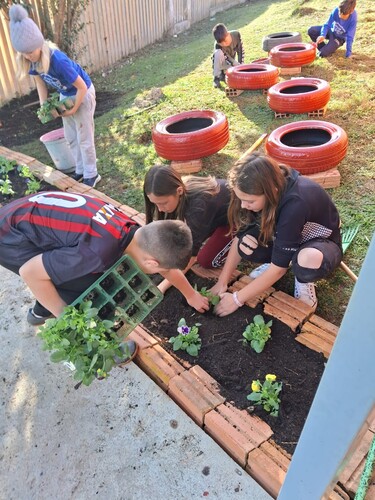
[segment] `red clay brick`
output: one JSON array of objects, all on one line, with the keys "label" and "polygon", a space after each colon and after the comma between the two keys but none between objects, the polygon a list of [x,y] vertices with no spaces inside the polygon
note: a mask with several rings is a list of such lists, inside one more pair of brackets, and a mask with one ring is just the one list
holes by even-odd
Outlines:
[{"label": "red clay brick", "polygon": [[276,291],[272,296],[277,299],[281,302],[286,304],[301,312],[305,317],[306,318],[310,316],[312,312],[312,308],[303,302],[281,291]]},{"label": "red clay brick", "polygon": [[183,366],[178,363],[174,358],[158,345],[154,345],[153,347],[142,349],[138,353],[135,359],[136,364],[152,378],[163,390],[167,390],[170,380],[184,371]]},{"label": "red clay brick", "polygon": [[353,491],[353,487],[356,485],[359,478],[357,469],[362,470],[364,465],[364,459],[367,455],[374,435],[371,431],[367,430],[364,434],[362,438],[356,446],[354,452],[346,460],[343,468],[339,475],[338,480],[348,491]]},{"label": "red clay brick", "polygon": [[262,445],[260,447],[250,452],[247,460],[246,470],[270,495],[276,498],[284,481],[286,473],[286,469],[280,464],[281,460],[275,460],[274,457],[269,455]]},{"label": "red clay brick", "polygon": [[[266,302],[271,305],[279,309],[283,312],[296,319],[301,323],[306,319],[306,314],[295,308],[293,303],[288,301],[283,301],[279,300],[279,298],[276,294],[277,292],[267,298]],[[290,297],[294,302],[294,298]],[[296,301],[299,302],[301,301]]]},{"label": "red clay brick", "polygon": [[336,337],[330,333],[316,325],[315,325],[309,321],[305,322],[307,323],[304,323],[301,329],[301,333],[309,333],[314,335],[326,341],[332,345],[334,344]]},{"label": "red clay brick", "polygon": [[92,189],[92,195],[113,206],[118,208],[119,207],[121,206],[121,203],[111,198],[99,190],[95,189]]},{"label": "red clay brick", "polygon": [[34,159],[34,158],[24,154],[9,149],[5,147],[0,147],[0,155],[10,160],[14,160],[18,162],[17,163],[26,165],[36,159]]},{"label": "red clay brick", "polygon": [[309,348],[317,352],[321,352],[327,359],[331,352],[332,347],[332,343],[322,339],[322,338],[310,333],[305,332],[298,335],[295,340]]},{"label": "red clay brick", "polygon": [[146,221],[146,219],[145,214],[141,213],[139,213],[135,215],[130,218],[140,225],[145,225]]},{"label": "red clay brick", "polygon": [[[276,291],[274,287],[270,287],[256,297],[258,297],[263,301],[269,296],[275,292]],[[246,285],[253,281],[255,281],[247,275],[242,275],[239,281],[241,284]]]},{"label": "red clay brick", "polygon": [[296,331],[300,324],[300,323],[297,319],[290,316],[278,308],[271,305],[266,301],[264,305],[264,313],[274,317],[278,319],[287,325],[294,331]]},{"label": "red clay brick", "polygon": [[249,452],[258,446],[272,435],[272,430],[267,424],[257,417],[251,416],[244,410],[239,410],[229,403],[225,403],[217,407],[215,411],[212,411],[206,414],[204,421],[206,432],[210,435],[243,467],[246,465]]},{"label": "red clay brick", "polygon": [[138,325],[128,336],[127,339],[135,341],[138,345],[140,349],[144,349],[152,346],[158,344],[158,342],[155,338],[145,331],[142,327]]},{"label": "red clay brick", "polygon": [[184,371],[179,375],[174,377],[169,381],[168,394],[191,417],[193,418],[198,425],[203,426],[204,416],[224,401],[224,398],[217,393],[212,391],[197,377],[189,371]]},{"label": "red clay brick", "polygon": [[337,336],[339,329],[340,328],[333,324],[314,314],[309,318],[309,322],[310,322],[335,337]]},{"label": "red clay brick", "polygon": [[327,500],[350,500],[350,496],[339,486],[337,484],[329,495]]},{"label": "red clay brick", "polygon": [[120,210],[130,217],[137,215],[140,212],[126,205],[121,205],[119,208]]},{"label": "red clay brick", "polygon": [[[202,368],[198,365],[195,365],[189,369],[189,372],[199,381],[208,388],[211,392],[218,393],[220,392],[220,386],[218,382],[212,377]],[[222,398],[222,402],[224,402],[225,398]]]},{"label": "red clay brick", "polygon": [[82,183],[76,182],[75,182],[74,186],[67,189],[66,190],[67,192],[78,193],[86,194],[90,194],[94,196],[94,192],[95,190],[89,186]]},{"label": "red clay brick", "polygon": [[171,163],[171,167],[175,170],[181,174],[190,174],[199,172],[202,168],[203,163],[201,159],[195,159],[197,160],[177,161],[172,161]]}]

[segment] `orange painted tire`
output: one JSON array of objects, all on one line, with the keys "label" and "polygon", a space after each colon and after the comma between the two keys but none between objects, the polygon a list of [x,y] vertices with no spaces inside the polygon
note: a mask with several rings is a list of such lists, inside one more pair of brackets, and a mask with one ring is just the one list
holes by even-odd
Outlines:
[{"label": "orange painted tire", "polygon": [[263,89],[267,89],[274,85],[278,82],[279,73],[279,69],[272,65],[252,63],[253,64],[243,64],[229,68],[226,73],[226,82],[229,88],[250,90]]},{"label": "orange painted tire", "polygon": [[329,83],[324,80],[313,78],[295,78],[295,79],[278,83],[269,88],[267,94],[267,101],[269,106],[273,111],[281,113],[304,113],[318,110],[324,108],[329,101],[331,93]]},{"label": "orange painted tire", "polygon": [[202,158],[213,154],[224,148],[229,139],[229,128],[226,116],[221,112],[209,110],[193,110],[170,116],[155,125],[152,131],[152,138],[156,152],[161,157],[170,160],[182,161]]},{"label": "orange painted tire", "polygon": [[275,66],[280,67],[298,67],[312,63],[315,59],[316,55],[316,45],[312,43],[288,43],[284,44],[278,45],[271,49],[269,56],[270,63]]},{"label": "orange painted tire", "polygon": [[300,32],[280,32],[278,33],[273,33],[266,36],[262,39],[262,47],[264,51],[268,52],[274,47],[281,44],[289,43],[302,42],[302,37]]},{"label": "orange painted tire", "polygon": [[280,163],[288,165],[305,175],[322,172],[333,168],[339,164],[346,155],[348,144],[347,133],[340,127],[330,122],[310,120],[312,121],[300,121],[284,125],[276,129],[266,138],[265,149],[268,155],[272,157]]}]

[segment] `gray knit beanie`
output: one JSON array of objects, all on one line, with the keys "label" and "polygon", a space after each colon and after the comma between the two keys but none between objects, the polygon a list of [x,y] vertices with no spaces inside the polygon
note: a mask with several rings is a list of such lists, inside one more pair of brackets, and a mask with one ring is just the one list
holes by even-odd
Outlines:
[{"label": "gray knit beanie", "polygon": [[25,8],[20,5],[14,5],[9,9],[10,25],[10,34],[11,42],[15,50],[22,53],[29,53],[39,48],[41,48],[44,42],[44,37],[40,30],[33,20],[29,18],[28,13]]}]

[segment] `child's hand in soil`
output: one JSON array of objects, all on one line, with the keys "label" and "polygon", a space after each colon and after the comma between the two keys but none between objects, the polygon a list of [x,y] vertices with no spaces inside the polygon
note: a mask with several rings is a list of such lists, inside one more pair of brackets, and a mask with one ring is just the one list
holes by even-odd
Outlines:
[{"label": "child's hand in soil", "polygon": [[219,296],[227,291],[227,285],[223,284],[222,284],[218,281],[213,287],[208,290],[212,295],[216,295]]},{"label": "child's hand in soil", "polygon": [[238,305],[234,302],[232,294],[227,292],[228,293],[220,293],[220,301],[217,305],[214,310],[215,314],[216,314],[221,317],[228,315],[234,312],[238,309]]},{"label": "child's hand in soil", "polygon": [[189,305],[197,310],[197,311],[202,313],[209,310],[210,307],[209,304],[208,298],[201,295],[198,291],[194,291],[194,292],[189,298],[185,297]]}]

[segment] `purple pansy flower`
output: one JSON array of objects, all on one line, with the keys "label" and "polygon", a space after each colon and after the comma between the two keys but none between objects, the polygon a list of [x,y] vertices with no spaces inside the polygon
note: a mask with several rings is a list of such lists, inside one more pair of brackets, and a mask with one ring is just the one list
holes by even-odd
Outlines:
[{"label": "purple pansy flower", "polygon": [[177,328],[178,333],[185,336],[189,334],[191,329],[191,328],[186,325],[184,325]]}]

